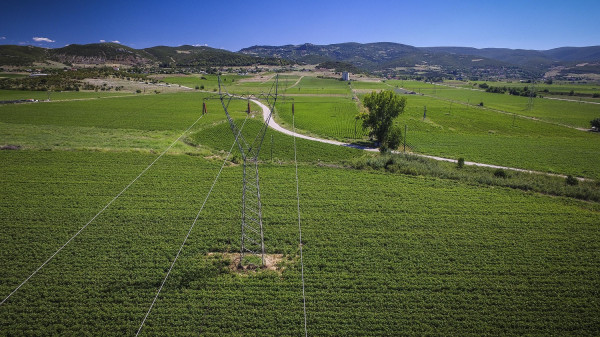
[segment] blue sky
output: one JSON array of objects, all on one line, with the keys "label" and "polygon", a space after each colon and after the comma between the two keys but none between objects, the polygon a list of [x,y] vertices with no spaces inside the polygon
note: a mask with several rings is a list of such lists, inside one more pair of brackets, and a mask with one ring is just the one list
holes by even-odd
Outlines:
[{"label": "blue sky", "polygon": [[567,1],[563,0],[477,1],[382,1],[376,0],[316,1],[312,0],[300,1],[153,1],[81,1],[24,1],[3,3],[0,25],[0,44],[24,44],[48,47],[61,47],[68,44],[116,41],[135,48],[142,48],[159,45],[177,46],[182,44],[203,45],[235,51],[254,45],[275,45],[308,43],[325,44],[348,42],[394,42],[417,46],[438,46],[495,47],[530,49],[548,49],[565,46],[583,46],[600,45],[600,0]]}]

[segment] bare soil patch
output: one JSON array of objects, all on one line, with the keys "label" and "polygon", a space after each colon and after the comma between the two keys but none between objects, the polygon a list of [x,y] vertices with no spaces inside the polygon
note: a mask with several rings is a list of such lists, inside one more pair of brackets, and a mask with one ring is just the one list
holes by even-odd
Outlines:
[{"label": "bare soil patch", "polygon": [[214,256],[216,257],[221,256],[225,259],[230,261],[229,268],[230,272],[240,273],[257,272],[263,270],[268,270],[275,271],[281,274],[285,268],[284,258],[282,254],[265,254],[265,265],[263,266],[251,263],[246,263],[241,266],[240,263],[240,253],[221,253],[209,252],[207,256]]}]

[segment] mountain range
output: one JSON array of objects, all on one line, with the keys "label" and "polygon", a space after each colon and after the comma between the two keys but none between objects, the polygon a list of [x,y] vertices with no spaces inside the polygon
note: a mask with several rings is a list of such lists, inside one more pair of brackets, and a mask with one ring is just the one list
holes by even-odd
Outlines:
[{"label": "mountain range", "polygon": [[497,48],[443,47],[416,47],[392,42],[366,43],[349,43],[322,45],[309,44],[274,46],[254,46],[235,52],[203,46],[194,46],[186,45],[175,47],[165,46],[137,49],[114,43],[100,43],[81,45],[73,44],[61,48],[49,49],[31,46],[0,45],[0,66],[31,66],[35,64],[54,62],[67,65],[96,65],[117,64],[142,67],[160,67],[164,68],[241,66],[260,65],[285,65],[293,63],[306,64],[347,64],[349,69],[389,76],[403,75],[446,76],[492,76],[513,78],[518,77],[539,77],[553,70],[555,76],[583,76],[587,74],[600,75],[600,46],[580,47],[565,47],[546,50],[532,50]]},{"label": "mountain range", "polygon": [[257,56],[282,58],[299,62],[312,63],[330,61],[346,62],[362,69],[374,72],[388,72],[400,68],[417,68],[441,71],[447,73],[468,72],[496,72],[501,71],[530,76],[539,76],[557,67],[563,73],[567,73],[569,69],[579,66],[584,68],[592,73],[600,74],[600,46],[582,47],[565,47],[546,50],[531,50],[500,48],[487,48],[481,49],[465,47],[416,47],[397,43],[381,42],[379,43],[347,43],[324,45],[305,44],[299,45],[269,46],[255,46],[242,49],[240,53]]},{"label": "mountain range", "polygon": [[257,64],[272,65],[286,64],[288,61],[267,57],[253,56],[205,46],[198,46],[184,45],[176,47],[158,46],[142,49],[136,49],[116,43],[95,43],[86,45],[73,44],[60,48],[51,49],[32,46],[0,45],[0,66],[32,66],[37,63],[41,67],[40,63],[57,62],[67,65],[79,64],[84,65],[97,65],[116,64],[143,67],[209,67],[232,66],[248,66]]}]

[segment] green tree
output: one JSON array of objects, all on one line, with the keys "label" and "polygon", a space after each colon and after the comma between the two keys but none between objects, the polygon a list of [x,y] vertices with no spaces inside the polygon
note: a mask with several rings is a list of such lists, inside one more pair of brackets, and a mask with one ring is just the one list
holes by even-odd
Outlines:
[{"label": "green tree", "polygon": [[374,92],[366,95],[363,100],[363,104],[370,112],[361,116],[363,120],[363,128],[369,131],[369,136],[377,141],[379,145],[380,152],[386,152],[397,148],[400,144],[402,135],[401,130],[398,126],[394,126],[394,119],[405,110],[406,102],[406,98],[398,95],[391,91],[387,90],[388,91]]}]

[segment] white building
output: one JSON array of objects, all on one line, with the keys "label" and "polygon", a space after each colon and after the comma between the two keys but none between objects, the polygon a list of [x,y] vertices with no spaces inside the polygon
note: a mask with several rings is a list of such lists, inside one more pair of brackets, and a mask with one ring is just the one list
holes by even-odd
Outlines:
[{"label": "white building", "polygon": [[342,72],[342,80],[345,81],[350,81],[349,72]]}]

